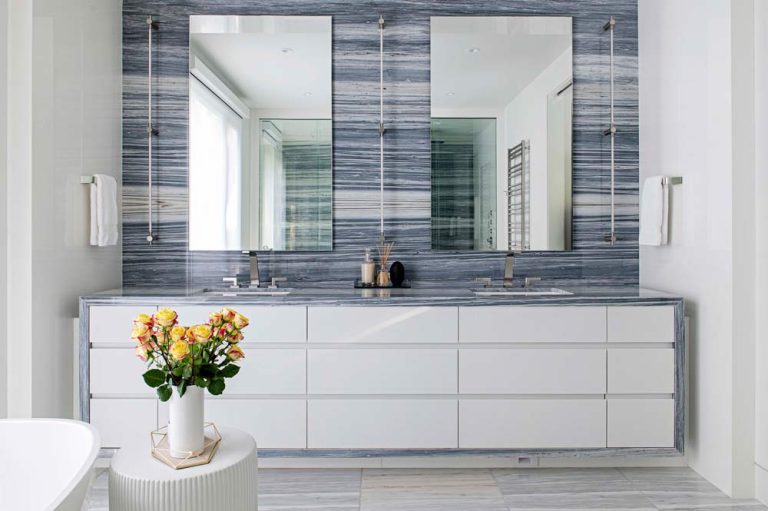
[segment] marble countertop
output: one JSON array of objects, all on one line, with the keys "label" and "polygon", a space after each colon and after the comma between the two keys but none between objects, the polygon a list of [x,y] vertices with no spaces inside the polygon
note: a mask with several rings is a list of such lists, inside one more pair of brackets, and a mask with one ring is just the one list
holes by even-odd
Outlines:
[{"label": "marble countertop", "polygon": [[382,290],[345,288],[295,288],[286,296],[233,295],[238,290],[218,289],[215,294],[202,289],[123,288],[82,296],[81,300],[88,304],[190,304],[234,304],[269,305],[358,306],[370,305],[379,306],[413,306],[418,305],[441,306],[535,305],[568,304],[635,303],[641,302],[658,303],[675,303],[683,301],[681,297],[663,292],[637,287],[572,287],[562,286],[558,288],[573,293],[569,295],[530,296],[475,296],[469,287],[456,287],[393,289]]}]

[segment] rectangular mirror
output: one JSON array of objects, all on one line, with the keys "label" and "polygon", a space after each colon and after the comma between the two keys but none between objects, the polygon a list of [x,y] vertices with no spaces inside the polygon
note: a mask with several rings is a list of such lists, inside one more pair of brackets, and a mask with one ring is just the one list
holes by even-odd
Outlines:
[{"label": "rectangular mirror", "polygon": [[189,250],[208,250],[331,251],[333,244],[332,209],[332,97],[331,18],[294,16],[190,16],[189,121]]},{"label": "rectangular mirror", "polygon": [[571,170],[572,106],[572,19],[567,17],[431,17],[431,65],[432,249],[439,250],[563,251],[571,249],[572,193]]}]

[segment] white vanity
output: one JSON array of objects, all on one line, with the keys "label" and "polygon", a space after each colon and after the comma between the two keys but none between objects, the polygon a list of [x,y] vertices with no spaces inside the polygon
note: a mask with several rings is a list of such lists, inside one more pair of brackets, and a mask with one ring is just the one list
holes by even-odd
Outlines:
[{"label": "white vanity", "polygon": [[240,374],[229,382],[223,397],[206,397],[206,418],[218,423],[252,432],[261,450],[291,450],[307,456],[327,450],[396,452],[406,450],[557,451],[576,449],[593,454],[608,454],[627,449],[655,454],[677,454],[683,448],[683,339],[681,299],[635,291],[633,296],[573,296],[556,300],[450,297],[387,298],[295,296],[278,298],[238,298],[233,302],[196,296],[163,297],[98,295],[82,299],[81,381],[82,415],[101,431],[103,447],[116,447],[167,423],[167,410],[140,378],[146,366],[135,358],[128,333],[131,320],[140,312],[151,312],[159,306],[176,308],[183,323],[205,322],[210,311],[229,304],[252,319],[243,346],[246,353]]}]

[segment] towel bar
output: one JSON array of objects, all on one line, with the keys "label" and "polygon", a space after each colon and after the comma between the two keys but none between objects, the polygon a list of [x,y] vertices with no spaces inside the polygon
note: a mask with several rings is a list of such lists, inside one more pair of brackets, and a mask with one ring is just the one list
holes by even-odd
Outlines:
[{"label": "towel bar", "polygon": [[678,185],[683,183],[683,179],[682,177],[678,177],[664,176],[662,179],[662,183],[665,185]]},{"label": "towel bar", "polygon": [[83,184],[92,184],[95,182],[94,177],[95,176],[89,175],[81,175],[80,178],[80,183]]}]

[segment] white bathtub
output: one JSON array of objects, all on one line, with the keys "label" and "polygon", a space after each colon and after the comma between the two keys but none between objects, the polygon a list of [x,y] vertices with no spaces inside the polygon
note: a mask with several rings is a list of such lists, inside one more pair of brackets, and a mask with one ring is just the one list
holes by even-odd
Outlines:
[{"label": "white bathtub", "polygon": [[88,424],[72,420],[46,419],[16,420],[0,420],[0,509],[19,511],[55,510],[60,511],[80,511],[92,479],[93,469],[100,447],[100,439],[97,431]]}]

